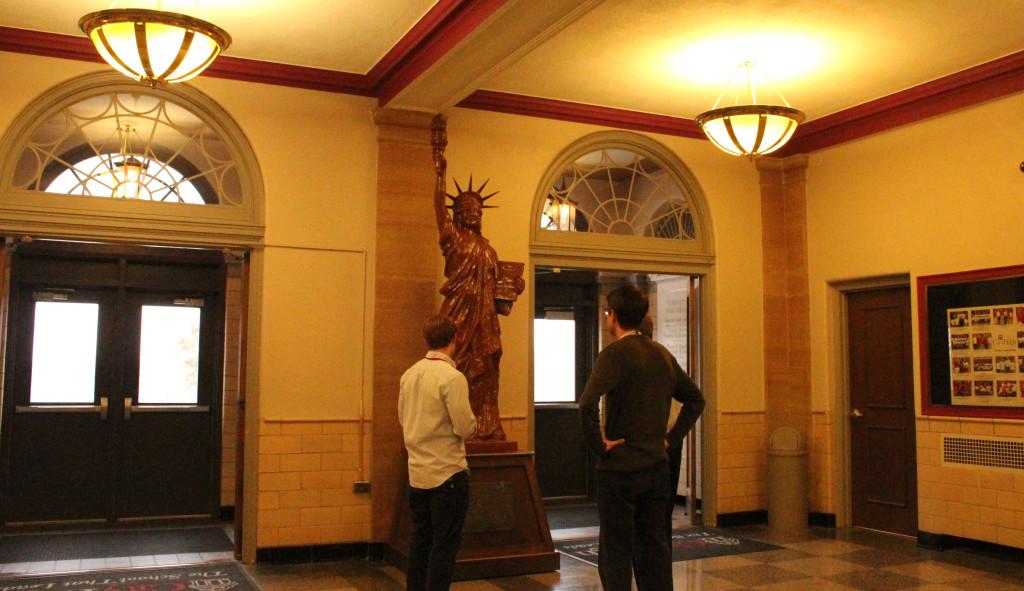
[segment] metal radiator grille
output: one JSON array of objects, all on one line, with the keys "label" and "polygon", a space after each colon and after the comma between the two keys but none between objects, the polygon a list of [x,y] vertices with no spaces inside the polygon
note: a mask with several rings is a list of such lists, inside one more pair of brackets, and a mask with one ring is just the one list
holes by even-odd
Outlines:
[{"label": "metal radiator grille", "polygon": [[944,435],[943,440],[943,463],[1005,469],[1024,470],[1024,441],[1020,440]]}]

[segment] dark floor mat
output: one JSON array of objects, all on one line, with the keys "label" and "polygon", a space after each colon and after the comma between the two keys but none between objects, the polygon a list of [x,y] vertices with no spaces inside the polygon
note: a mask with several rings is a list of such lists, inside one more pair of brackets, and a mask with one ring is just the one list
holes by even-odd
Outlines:
[{"label": "dark floor mat", "polygon": [[172,529],[128,530],[79,533],[18,534],[0,536],[0,563],[27,562],[170,554],[231,551],[234,547],[221,526]]},{"label": "dark floor mat", "polygon": [[[778,549],[778,546],[738,536],[723,530],[699,527],[673,530],[672,557],[674,562]],[[596,537],[575,540],[567,540],[554,543],[557,551],[597,567],[599,541]]]},{"label": "dark floor mat", "polygon": [[599,526],[599,520],[596,504],[588,504],[586,505],[558,506],[545,508],[550,529],[554,530],[579,528],[588,527],[595,527]]},{"label": "dark floor mat", "polygon": [[234,591],[260,591],[258,587],[237,563],[229,562],[187,566],[145,569],[91,571],[86,573],[51,575],[30,575],[7,578],[0,578],[0,589],[101,589],[105,591],[137,591],[141,589],[156,591],[170,591],[184,589],[219,591],[230,589]]}]

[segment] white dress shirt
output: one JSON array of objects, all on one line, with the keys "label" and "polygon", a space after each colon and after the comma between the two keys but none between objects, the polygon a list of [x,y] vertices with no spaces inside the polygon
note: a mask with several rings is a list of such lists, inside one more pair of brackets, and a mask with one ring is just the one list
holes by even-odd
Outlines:
[{"label": "white dress shirt", "polygon": [[413,488],[430,489],[439,486],[454,474],[468,469],[465,451],[464,440],[474,435],[477,428],[477,422],[470,405],[466,378],[456,368],[451,358],[439,351],[429,351],[424,358],[408,369],[401,378],[398,405],[399,420],[402,425],[405,445],[408,453],[409,483]]}]

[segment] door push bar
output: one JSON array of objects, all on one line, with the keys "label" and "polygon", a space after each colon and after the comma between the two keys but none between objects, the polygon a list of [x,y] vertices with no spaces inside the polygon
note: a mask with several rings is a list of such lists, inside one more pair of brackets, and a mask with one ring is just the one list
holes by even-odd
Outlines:
[{"label": "door push bar", "polygon": [[133,405],[133,398],[127,395],[124,399],[124,420],[131,420],[132,415],[138,413],[208,413],[211,408],[207,405],[176,405],[172,404],[150,405]]},{"label": "door push bar", "polygon": [[95,413],[99,414],[101,420],[107,420],[109,407],[109,398],[105,396],[100,398],[100,404],[94,405],[19,405],[15,407],[15,414],[38,414],[61,413]]},{"label": "door push bar", "polygon": [[[71,404],[59,405],[19,405],[15,407],[15,413],[20,414],[76,413],[98,413],[101,420],[108,420],[109,410],[109,398],[105,396],[100,398],[100,403],[95,405],[75,405]],[[133,405],[133,399],[126,396],[123,400],[124,420],[131,420],[133,414],[140,413],[210,413],[210,405],[147,405],[141,406]]]}]

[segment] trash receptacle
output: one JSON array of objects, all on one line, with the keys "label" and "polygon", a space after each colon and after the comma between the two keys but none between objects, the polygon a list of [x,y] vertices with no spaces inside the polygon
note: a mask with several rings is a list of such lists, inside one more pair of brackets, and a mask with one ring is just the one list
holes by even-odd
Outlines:
[{"label": "trash receptacle", "polygon": [[769,440],[767,475],[768,481],[768,506],[769,528],[774,533],[797,532],[806,530],[808,526],[808,455],[803,435],[792,427],[782,427],[772,433]]}]

